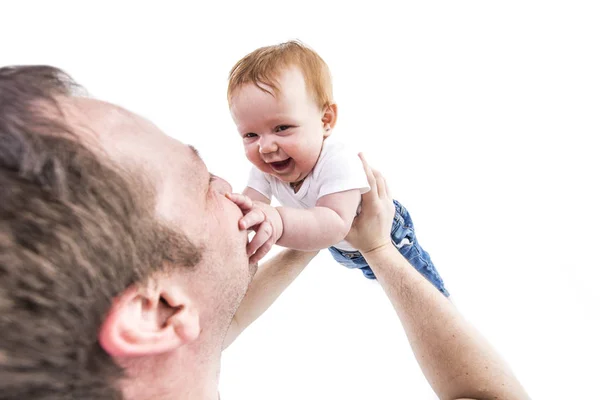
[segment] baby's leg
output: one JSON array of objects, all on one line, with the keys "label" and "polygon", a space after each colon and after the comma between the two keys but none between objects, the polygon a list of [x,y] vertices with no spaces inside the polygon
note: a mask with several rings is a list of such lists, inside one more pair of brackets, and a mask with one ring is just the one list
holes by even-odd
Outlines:
[{"label": "baby's leg", "polygon": [[398,202],[394,200],[396,208],[391,234],[392,240],[400,252],[410,263],[417,270],[442,293],[448,298],[449,293],[445,288],[444,283],[433,263],[429,255],[420,245],[416,237],[414,227],[411,216],[406,209]]},{"label": "baby's leg", "polygon": [[360,269],[365,277],[369,279],[376,279],[375,275],[360,252],[356,251],[345,251],[334,247],[330,247],[329,250],[335,260],[342,265],[348,268],[353,269]]},{"label": "baby's leg", "polygon": [[[394,200],[396,211],[392,227],[391,236],[392,241],[401,254],[407,259],[412,266],[416,269],[443,294],[448,298],[449,294],[445,287],[443,281],[435,267],[429,255],[420,245],[416,237],[411,216],[406,209],[398,202]],[[330,246],[329,250],[336,261],[347,268],[356,269],[360,269],[365,277],[369,279],[376,279],[375,275],[360,252],[356,251],[345,251]]]}]

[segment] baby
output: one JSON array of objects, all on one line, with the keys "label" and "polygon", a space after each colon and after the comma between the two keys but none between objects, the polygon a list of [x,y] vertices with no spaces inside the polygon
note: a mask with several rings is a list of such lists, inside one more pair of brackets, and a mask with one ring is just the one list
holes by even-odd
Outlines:
[{"label": "baby", "polygon": [[[229,74],[228,101],[232,117],[244,144],[246,157],[253,165],[245,195],[252,200],[253,207],[259,207],[269,220],[274,232],[265,227],[258,229],[256,235],[272,234],[277,245],[300,250],[316,250],[328,247],[335,260],[349,268],[359,268],[368,279],[375,279],[375,275],[360,253],[343,240],[349,232],[360,203],[361,195],[370,189],[360,160],[356,153],[349,151],[342,143],[334,142],[329,138],[336,124],[338,108],[333,99],[331,80],[328,67],[318,54],[299,42],[290,42],[257,49],[236,63]],[[390,237],[404,257],[423,275],[444,294],[448,296],[442,280],[426,252],[420,246],[416,238],[410,215],[402,205],[395,201],[396,210]],[[283,207],[274,208],[269,205],[274,196]],[[242,220],[241,224],[248,228],[253,222]]]}]

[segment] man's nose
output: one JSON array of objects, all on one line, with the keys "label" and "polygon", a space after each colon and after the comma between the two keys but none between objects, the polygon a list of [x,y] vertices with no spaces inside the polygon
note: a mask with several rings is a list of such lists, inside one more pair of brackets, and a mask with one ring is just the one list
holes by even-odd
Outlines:
[{"label": "man's nose", "polygon": [[231,193],[233,190],[231,186],[228,182],[221,178],[215,175],[213,175],[213,179],[214,179],[212,183],[213,187],[218,192],[222,194],[229,193]]},{"label": "man's nose", "polygon": [[259,147],[259,152],[262,154],[266,154],[276,152],[278,148],[277,143],[273,139],[268,136],[270,135],[265,135],[260,138]]}]

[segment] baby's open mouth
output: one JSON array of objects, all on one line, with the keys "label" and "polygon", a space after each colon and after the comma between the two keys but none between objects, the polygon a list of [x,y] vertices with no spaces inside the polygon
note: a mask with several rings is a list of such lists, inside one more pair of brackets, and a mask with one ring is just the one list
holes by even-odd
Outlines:
[{"label": "baby's open mouth", "polygon": [[291,158],[288,158],[288,159],[280,161],[270,163],[270,165],[274,170],[278,172],[283,171],[289,166],[291,162]]}]

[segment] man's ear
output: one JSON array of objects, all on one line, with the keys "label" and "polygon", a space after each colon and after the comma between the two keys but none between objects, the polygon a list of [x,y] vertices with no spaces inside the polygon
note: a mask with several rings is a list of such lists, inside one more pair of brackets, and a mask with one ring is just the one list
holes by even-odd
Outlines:
[{"label": "man's ear", "polygon": [[196,339],[200,333],[199,313],[185,293],[178,287],[174,285],[162,287],[155,281],[151,281],[142,287],[135,285],[129,288],[117,298],[113,302],[108,314],[101,327],[98,337],[99,343],[107,353],[114,357],[135,357],[169,352]]},{"label": "man's ear", "polygon": [[326,105],[323,110],[322,120],[324,132],[324,138],[327,138],[331,134],[334,127],[337,121],[337,103],[331,103],[333,104]]}]

